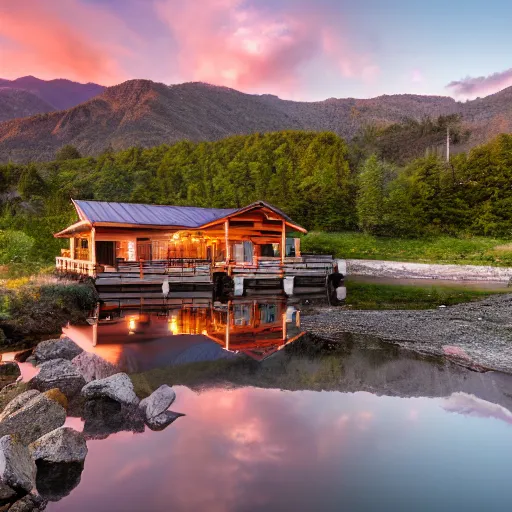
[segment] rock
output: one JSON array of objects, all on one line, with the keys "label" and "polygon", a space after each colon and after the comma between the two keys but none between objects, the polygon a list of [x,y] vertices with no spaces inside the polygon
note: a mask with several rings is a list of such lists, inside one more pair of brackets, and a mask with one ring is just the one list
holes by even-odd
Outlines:
[{"label": "rock", "polygon": [[60,500],[71,493],[72,490],[77,487],[80,482],[83,469],[83,463],[50,463],[39,459],[36,464],[37,466],[36,486],[38,492],[43,499],[54,502]]},{"label": "rock", "polygon": [[29,381],[29,386],[40,391],[47,391],[54,388],[58,388],[66,397],[70,398],[78,394],[85,384],[84,378],[70,361],[65,359],[54,359],[41,364],[39,373]]},{"label": "rock", "polygon": [[128,375],[124,373],[119,373],[103,379],[93,381],[87,384],[83,387],[81,392],[82,396],[88,399],[103,398],[109,398],[122,404],[130,406],[136,406],[139,404],[139,400],[134,391],[132,382]]},{"label": "rock", "polygon": [[13,361],[7,361],[9,362],[4,362],[0,364],[0,377],[7,377],[5,376],[17,378],[21,375],[21,371],[17,362]]},{"label": "rock", "polygon": [[119,372],[119,368],[95,354],[84,351],[73,359],[72,362],[78,370],[83,376],[86,382],[99,379],[103,379],[113,375]]},{"label": "rock", "polygon": [[5,418],[10,415],[14,413],[21,408],[34,397],[39,395],[41,393],[36,390],[29,390],[24,392],[17,396],[7,404],[4,410],[0,416],[0,423]]},{"label": "rock", "polygon": [[33,354],[37,362],[43,362],[56,359],[65,359],[70,361],[82,352],[84,350],[69,338],[64,338],[44,341],[38,344]]},{"label": "rock", "polygon": [[0,440],[0,482],[19,492],[23,491],[28,493],[35,487],[36,471],[36,466],[27,447],[12,435],[5,435]]},{"label": "rock", "polygon": [[140,433],[144,432],[144,417],[142,412],[137,406],[128,406],[121,403],[110,398],[95,398],[85,402],[83,409],[83,414],[84,424],[83,433],[86,439],[105,439],[111,434],[123,431],[128,431]]},{"label": "rock", "polygon": [[43,499],[40,495],[34,494],[29,494],[18,500],[7,510],[17,512],[36,512],[43,511],[46,507],[47,501]]},{"label": "rock", "polygon": [[15,405],[8,404],[5,411],[0,416],[0,436],[4,436],[8,434],[15,434],[22,444],[28,445],[47,433],[52,431],[64,424],[66,417],[66,411],[60,404],[49,398],[44,394],[38,393],[34,395],[32,391],[28,391],[14,399]]},{"label": "rock", "polygon": [[13,489],[8,485],[1,482],[0,483],[0,502],[2,503],[6,501],[11,500],[17,495],[16,491]]},{"label": "rock", "polygon": [[165,429],[169,425],[175,421],[178,417],[184,416],[184,414],[172,412],[173,411],[164,411],[164,412],[152,418],[146,420],[146,424],[151,430],[158,431]]},{"label": "rock", "polygon": [[85,438],[80,432],[68,427],[61,427],[44,435],[29,446],[32,456],[35,461],[42,460],[53,463],[75,463],[73,462],[83,463],[87,454],[87,447]]},{"label": "rock", "polygon": [[161,414],[169,408],[176,398],[176,395],[173,389],[169,385],[164,384],[154,391],[151,395],[140,402],[139,406],[145,414],[146,418],[149,419],[153,418]]},{"label": "rock", "polygon": [[60,404],[63,408],[67,410],[68,406],[68,401],[65,395],[57,388],[53,388],[45,392],[44,393],[45,396],[50,399]]}]

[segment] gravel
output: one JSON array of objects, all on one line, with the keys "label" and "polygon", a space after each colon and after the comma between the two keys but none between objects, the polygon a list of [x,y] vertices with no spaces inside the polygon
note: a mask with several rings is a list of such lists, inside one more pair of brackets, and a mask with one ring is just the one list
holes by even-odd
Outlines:
[{"label": "gravel", "polygon": [[303,315],[302,326],[311,333],[332,340],[339,340],[343,338],[344,333],[354,333],[374,336],[379,338],[419,352],[440,355],[454,354],[461,359],[468,359],[473,365],[480,365],[484,368],[512,373],[512,294],[494,296],[484,300],[433,310],[419,311],[350,311],[333,308],[319,308]]}]

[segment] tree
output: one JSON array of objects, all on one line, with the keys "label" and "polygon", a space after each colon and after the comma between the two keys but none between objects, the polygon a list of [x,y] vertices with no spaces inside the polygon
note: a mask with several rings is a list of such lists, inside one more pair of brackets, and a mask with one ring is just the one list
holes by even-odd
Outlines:
[{"label": "tree", "polygon": [[35,166],[31,163],[22,173],[18,185],[18,191],[23,200],[29,200],[37,196],[43,196],[45,192],[45,184],[38,172]]},{"label": "tree", "polygon": [[356,203],[356,207],[359,227],[366,233],[377,233],[383,224],[384,218],[384,205],[385,201],[384,186],[384,169],[382,164],[374,154],[366,160],[358,181],[358,189]]},{"label": "tree", "polygon": [[55,157],[56,161],[63,161],[67,160],[80,159],[81,155],[76,147],[68,144],[64,146],[57,152]]}]

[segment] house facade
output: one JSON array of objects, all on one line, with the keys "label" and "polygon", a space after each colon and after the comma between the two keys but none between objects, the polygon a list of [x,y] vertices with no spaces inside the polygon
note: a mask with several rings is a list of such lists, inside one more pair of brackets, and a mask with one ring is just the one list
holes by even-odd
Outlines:
[{"label": "house facade", "polygon": [[234,269],[256,269],[263,265],[284,265],[286,261],[299,260],[301,255],[299,234],[307,231],[277,208],[261,200],[242,208],[232,209],[222,209],[75,200],[73,204],[78,216],[78,221],[53,236],[69,240],[69,245],[56,260],[57,269],[63,272],[94,276],[106,272],[114,272],[134,264],[152,265],[156,267],[202,265],[208,265],[210,269],[229,273]]}]

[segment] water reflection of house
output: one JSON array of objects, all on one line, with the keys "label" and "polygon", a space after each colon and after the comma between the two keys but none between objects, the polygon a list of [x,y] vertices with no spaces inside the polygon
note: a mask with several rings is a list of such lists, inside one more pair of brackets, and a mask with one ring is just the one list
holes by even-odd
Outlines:
[{"label": "water reflection of house", "polygon": [[65,328],[65,333],[87,350],[96,353],[110,362],[127,367],[132,371],[173,364],[226,357],[226,353],[243,353],[260,360],[279,350],[302,335],[300,328],[300,312],[282,300],[265,303],[257,301],[231,301],[227,304],[211,303],[206,305],[173,307],[164,312],[126,311],[117,317],[111,316],[90,326],[72,327]]},{"label": "water reflection of house", "polygon": [[[79,220],[54,236],[69,240],[69,246],[56,260],[57,270],[67,273],[83,274],[96,277],[96,284],[106,300],[121,287],[142,287],[161,286],[164,281],[194,285],[212,285],[215,273],[255,280],[273,278],[283,280],[287,277],[303,276],[306,280],[317,279],[316,285],[324,285],[326,275],[332,273],[334,262],[331,256],[301,256],[299,235],[307,231],[276,207],[261,201],[242,208],[224,209],[132,204],[76,200],[74,204]],[[148,288],[140,288],[139,292],[146,293]]]}]

